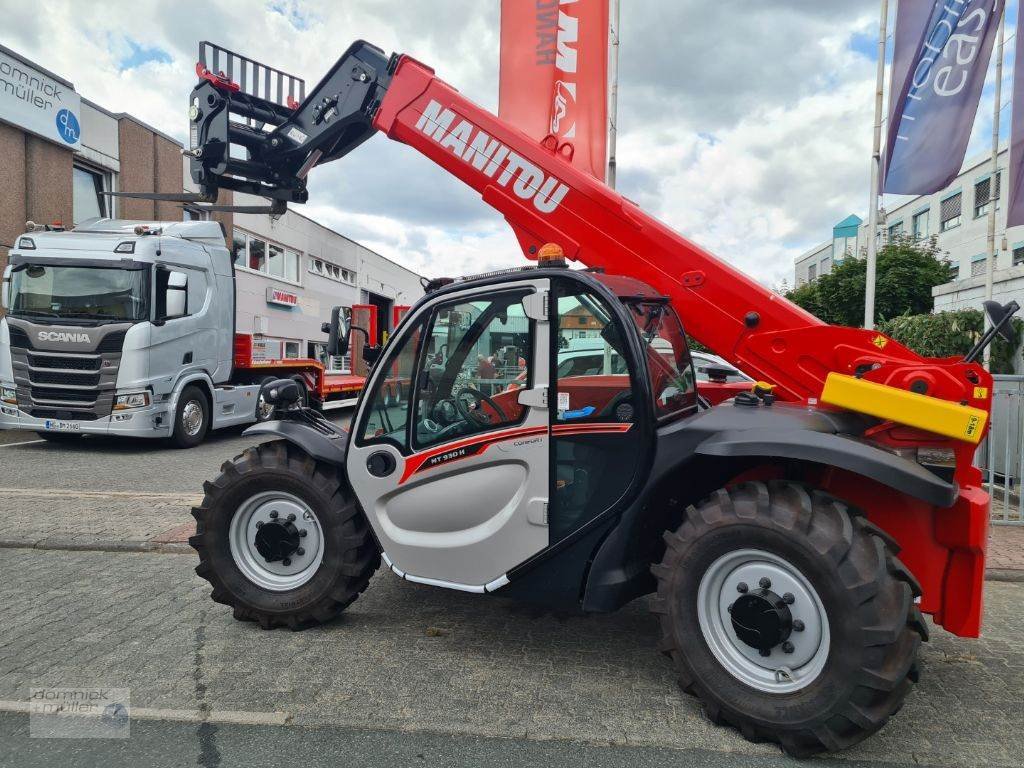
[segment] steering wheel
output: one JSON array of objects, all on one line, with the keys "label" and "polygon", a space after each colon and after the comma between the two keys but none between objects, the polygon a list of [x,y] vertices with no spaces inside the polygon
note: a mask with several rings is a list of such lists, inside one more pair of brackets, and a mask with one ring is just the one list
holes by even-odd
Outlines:
[{"label": "steering wheel", "polygon": [[[463,387],[455,394],[454,403],[461,416],[469,423],[482,427],[490,426],[491,422],[490,417],[480,409],[480,404],[485,401],[498,415],[501,422],[509,420],[501,407],[491,397],[472,387]],[[463,396],[468,394],[474,398],[472,408],[463,401]]]}]

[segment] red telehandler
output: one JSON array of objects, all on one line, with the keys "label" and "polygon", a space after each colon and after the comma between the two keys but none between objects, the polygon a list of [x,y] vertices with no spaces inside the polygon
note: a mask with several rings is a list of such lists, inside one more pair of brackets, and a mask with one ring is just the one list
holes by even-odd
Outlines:
[{"label": "red telehandler", "polygon": [[[356,41],[304,99],[272,98],[256,63],[219,48],[191,95],[191,174],[207,202],[223,188],[267,197],[275,208],[307,200],[306,179],[312,167],[340,158],[377,132],[406,145],[465,182],[506,217],[533,266],[431,283],[376,359],[348,432],[298,406],[296,386],[285,379],[269,390],[279,418],[245,433],[273,437],[226,463],[196,510],[198,574],[211,582],[213,600],[232,606],[235,618],[294,629],[329,621],[358,597],[381,562],[405,580],[586,611],[611,611],[646,593],[661,624],[660,650],[672,659],[683,689],[700,698],[711,720],[734,726],[749,740],[773,740],[793,756],[845,748],[879,729],[900,707],[918,677],[917,653],[928,632],[922,611],[951,633],[975,638],[980,630],[989,499],[972,460],[990,415],[992,377],[975,361],[1017,308],[989,306],[994,325],[966,359],[927,359],[875,331],[829,326],[706,252],[566,161],[572,147],[535,141],[460,95],[422,63]],[[721,405],[701,407],[683,327],[687,333],[762,382]],[[336,313],[329,325],[332,354],[343,354],[355,333]]]}]

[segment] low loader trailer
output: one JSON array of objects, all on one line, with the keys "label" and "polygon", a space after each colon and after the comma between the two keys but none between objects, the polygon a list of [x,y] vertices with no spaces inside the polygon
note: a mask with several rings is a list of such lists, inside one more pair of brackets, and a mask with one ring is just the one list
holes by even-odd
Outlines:
[{"label": "low loader trailer", "polygon": [[[355,601],[382,565],[404,580],[566,609],[609,612],[644,594],[661,625],[658,649],[672,660],[681,687],[700,699],[713,722],[734,726],[749,740],[772,740],[793,756],[842,749],[876,732],[898,711],[919,678],[918,651],[933,624],[964,638],[980,634],[989,499],[973,457],[989,426],[993,379],[977,360],[1017,307],[988,306],[993,326],[966,358],[926,359],[880,332],[830,326],[705,251],[567,161],[573,148],[550,137],[539,143],[462,96],[424,64],[357,41],[307,95],[281,103],[204,66],[189,100],[191,173],[203,200],[214,201],[221,188],[262,195],[278,207],[307,201],[306,177],[316,166],[342,158],[376,133],[398,142],[460,179],[507,218],[532,266],[472,277],[435,280],[396,330],[370,372],[349,430],[337,429],[301,405],[301,392],[291,379],[268,386],[276,418],[248,430],[265,441],[224,464],[196,509],[198,572],[237,619],[293,630],[329,621]],[[716,406],[701,406],[686,334],[760,382]],[[521,371],[512,385],[495,386],[481,376],[477,349],[514,347]],[[608,345],[601,364],[590,368],[564,354],[582,328]],[[335,314],[329,327],[331,353],[340,353],[366,330]]]}]

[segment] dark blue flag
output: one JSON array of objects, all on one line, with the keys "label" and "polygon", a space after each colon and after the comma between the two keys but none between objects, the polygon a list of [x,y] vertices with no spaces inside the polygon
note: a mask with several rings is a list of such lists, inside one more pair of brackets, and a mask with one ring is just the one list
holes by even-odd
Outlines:
[{"label": "dark blue flag", "polygon": [[895,31],[887,147],[883,191],[901,194],[929,194],[944,188],[958,175],[965,155],[986,75],[994,37],[1003,9],[1003,0],[899,0]]},{"label": "dark blue flag", "polygon": [[1024,37],[1018,32],[1016,40],[1013,91],[1013,101],[1008,174],[1009,192],[1007,215],[1007,228],[1024,224]]}]

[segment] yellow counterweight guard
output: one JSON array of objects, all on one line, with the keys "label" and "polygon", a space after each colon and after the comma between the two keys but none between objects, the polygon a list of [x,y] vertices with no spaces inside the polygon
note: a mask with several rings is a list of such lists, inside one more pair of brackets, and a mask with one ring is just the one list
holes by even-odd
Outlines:
[{"label": "yellow counterweight guard", "polygon": [[828,375],[821,397],[822,402],[924,430],[977,445],[983,437],[988,415],[984,410],[832,372]]}]

